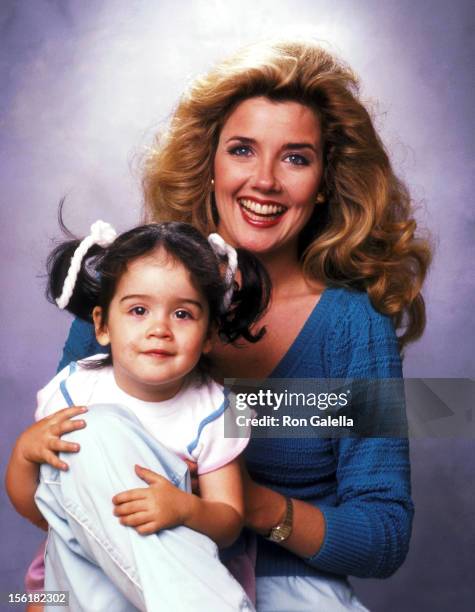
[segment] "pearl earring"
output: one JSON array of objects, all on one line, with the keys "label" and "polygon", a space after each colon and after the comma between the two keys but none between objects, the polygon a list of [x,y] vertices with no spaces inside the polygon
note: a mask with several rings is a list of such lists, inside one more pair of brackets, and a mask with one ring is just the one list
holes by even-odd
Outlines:
[{"label": "pearl earring", "polygon": [[316,198],[316,202],[317,204],[321,204],[321,203],[325,202],[325,195],[322,193],[318,193]]}]

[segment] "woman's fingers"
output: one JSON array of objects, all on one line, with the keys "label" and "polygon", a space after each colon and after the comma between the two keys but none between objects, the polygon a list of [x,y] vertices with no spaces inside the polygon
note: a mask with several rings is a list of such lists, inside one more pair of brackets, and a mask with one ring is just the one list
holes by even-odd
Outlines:
[{"label": "woman's fingers", "polygon": [[191,476],[191,485],[192,493],[194,493],[196,495],[200,496],[200,492],[199,479],[197,476]]},{"label": "woman's fingers", "polygon": [[86,426],[86,422],[81,419],[74,419],[72,418],[87,411],[87,407],[74,407],[63,409],[45,418],[45,425],[49,428],[51,433],[56,436],[60,436],[66,433],[84,428]]},{"label": "woman's fingers", "polygon": [[193,477],[197,475],[197,473],[198,467],[196,462],[186,459],[184,459],[184,460],[187,465],[190,472],[190,475]]},{"label": "woman's fingers", "polygon": [[86,427],[86,423],[84,420],[76,419],[73,420],[69,419],[61,422],[56,425],[57,431],[57,435],[61,435]]},{"label": "woman's fingers", "polygon": [[185,461],[189,469],[191,481],[192,492],[197,495],[200,495],[199,481],[198,474],[198,468],[197,463],[189,460],[185,459]]},{"label": "woman's fingers", "polygon": [[87,407],[83,406],[75,406],[71,407],[68,407],[60,410],[44,418],[47,420],[52,420],[57,423],[61,422],[64,420],[69,419],[80,414],[87,412]]},{"label": "woman's fingers", "polygon": [[59,458],[53,451],[47,450],[44,456],[44,461],[57,469],[64,471],[68,471],[68,465]]},{"label": "woman's fingers", "polygon": [[78,452],[80,449],[80,445],[76,443],[64,441],[64,440],[55,437],[50,441],[49,448],[56,452]]},{"label": "woman's fingers", "polygon": [[88,410],[86,406],[71,406],[73,407],[69,407],[59,410],[61,411],[56,412],[56,415],[58,415],[63,419],[68,419],[79,414],[86,412]]},{"label": "woman's fingers", "polygon": [[[71,418],[88,410],[84,407],[74,407],[61,410],[45,419],[48,423],[50,433],[57,438],[63,435],[86,427],[86,422],[81,419],[75,419]],[[69,452],[74,452],[74,449],[56,448],[55,446],[54,450],[65,450]]]}]

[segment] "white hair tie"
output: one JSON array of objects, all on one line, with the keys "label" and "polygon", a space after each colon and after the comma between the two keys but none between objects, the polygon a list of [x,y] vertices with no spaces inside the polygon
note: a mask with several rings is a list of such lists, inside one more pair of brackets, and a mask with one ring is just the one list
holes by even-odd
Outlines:
[{"label": "white hair tie", "polygon": [[213,233],[208,236],[208,241],[216,255],[227,257],[227,267],[224,278],[226,289],[223,299],[223,311],[226,312],[231,304],[234,288],[234,280],[238,265],[238,258],[236,250],[232,246],[225,242],[223,238],[218,233]]},{"label": "white hair tie", "polygon": [[55,300],[60,309],[66,308],[72,296],[77,279],[81,266],[82,261],[87,251],[95,244],[105,247],[109,246],[115,239],[117,234],[114,228],[108,223],[99,220],[91,225],[90,234],[82,240],[72,256],[70,266],[65,280],[63,286],[62,294]]}]

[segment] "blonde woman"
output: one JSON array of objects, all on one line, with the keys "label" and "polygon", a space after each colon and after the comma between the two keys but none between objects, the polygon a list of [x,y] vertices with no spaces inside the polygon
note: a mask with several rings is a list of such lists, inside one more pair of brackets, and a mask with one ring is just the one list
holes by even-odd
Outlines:
[{"label": "blonde woman", "polygon": [[[357,78],[347,66],[313,43],[284,42],[252,45],[230,58],[194,82],[179,102],[166,133],[158,138],[155,151],[148,159],[144,179],[145,208],[148,219],[188,221],[204,232],[218,231],[230,244],[253,251],[265,265],[273,282],[272,302],[263,320],[268,332],[260,342],[239,347],[217,344],[212,354],[216,378],[386,378],[401,377],[401,349],[421,335],[425,322],[424,304],[420,291],[430,259],[429,244],[417,237],[408,191],[395,174],[366,108],[359,99]],[[347,575],[387,578],[400,567],[408,550],[413,512],[407,439],[394,438],[264,439],[252,439],[246,454],[246,526],[258,536],[256,574],[258,611],[363,610],[347,581]],[[61,365],[96,352],[91,325],[76,320],[72,327]]]}]

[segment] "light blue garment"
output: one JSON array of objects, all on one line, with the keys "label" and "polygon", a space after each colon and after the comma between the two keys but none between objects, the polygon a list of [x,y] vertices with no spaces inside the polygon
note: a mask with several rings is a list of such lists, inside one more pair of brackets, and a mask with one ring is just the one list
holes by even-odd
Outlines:
[{"label": "light blue garment", "polygon": [[[318,506],[324,515],[326,529],[324,541],[319,551],[310,559],[302,559],[283,548],[258,537],[256,576],[311,576],[325,575],[385,578],[393,574],[403,562],[408,550],[414,509],[411,497],[409,447],[407,438],[367,438],[325,439],[317,437],[303,438],[256,438],[252,438],[245,452],[246,465],[252,478],[261,484],[287,496]],[[272,374],[271,378],[376,379],[400,378],[402,374],[397,338],[390,318],[376,311],[366,293],[345,288],[329,287],[324,292],[293,343]],[[93,354],[98,350],[92,325],[76,320],[72,325],[63,356],[63,365]]]},{"label": "light blue garment", "polygon": [[354,594],[351,586],[345,578],[334,578],[323,576],[272,576],[258,577],[256,581],[257,593],[256,609],[260,612],[368,612],[367,608],[363,606]]},{"label": "light blue garment", "polygon": [[123,526],[113,514],[112,496],[122,491],[147,486],[134,472],[134,464],[140,464],[164,476],[182,490],[190,491],[189,475],[186,464],[147,433],[133,414],[123,407],[108,404],[91,406],[87,412],[79,417],[87,422],[87,428],[62,436],[66,440],[80,443],[80,452],[60,455],[70,466],[67,472],[60,471],[47,464],[42,465],[39,485],[35,498],[41,512],[50,525],[45,562],[45,589],[69,591],[71,611],[104,612],[131,612],[137,610],[185,612],[254,610],[242,588],[219,560],[216,544],[204,535],[182,526],[145,536],[139,535],[135,529]]}]

